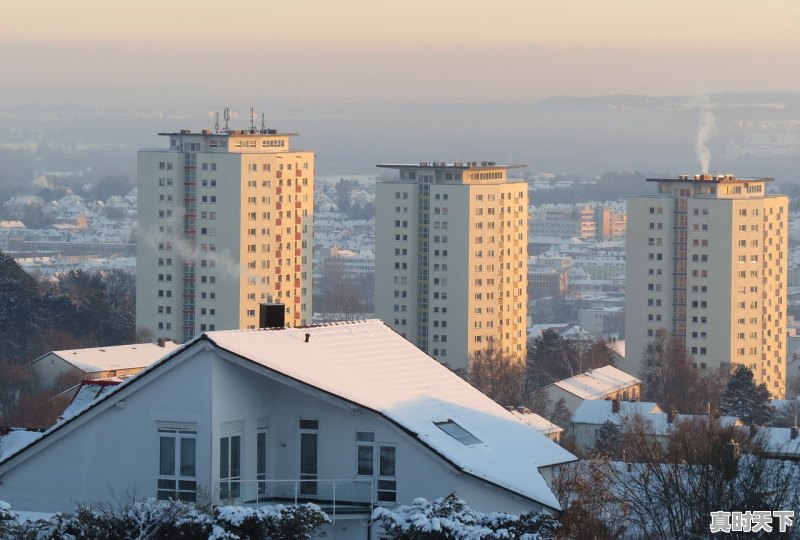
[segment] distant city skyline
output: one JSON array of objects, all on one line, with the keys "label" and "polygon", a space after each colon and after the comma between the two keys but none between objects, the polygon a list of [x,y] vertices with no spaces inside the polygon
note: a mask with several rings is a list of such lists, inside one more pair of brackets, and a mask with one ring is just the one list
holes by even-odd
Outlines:
[{"label": "distant city skyline", "polygon": [[214,81],[241,77],[249,82],[245,87],[223,89],[224,96],[247,94],[279,99],[465,100],[536,99],[553,95],[680,94],[750,91],[800,91],[800,73],[795,69],[800,52],[800,4],[784,0],[763,4],[714,0],[698,3],[685,1],[519,2],[508,0],[488,4],[465,0],[386,2],[308,0],[289,4],[266,4],[247,0],[226,11],[208,1],[160,3],[150,0],[129,4],[86,0],[76,3],[15,3],[0,23],[0,64],[8,83],[42,81],[92,81],[143,86],[174,85],[192,81],[200,68],[210,77],[197,85],[214,86]]}]

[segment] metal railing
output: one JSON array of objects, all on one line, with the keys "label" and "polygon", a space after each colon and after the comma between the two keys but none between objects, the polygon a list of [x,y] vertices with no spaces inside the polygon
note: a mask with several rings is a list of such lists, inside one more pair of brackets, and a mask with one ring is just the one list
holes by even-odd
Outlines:
[{"label": "metal railing", "polygon": [[374,479],[297,479],[240,479],[220,480],[215,483],[214,500],[220,503],[252,505],[281,504],[302,504],[308,502],[315,503],[328,513],[335,523],[337,514],[372,513],[376,503]]}]

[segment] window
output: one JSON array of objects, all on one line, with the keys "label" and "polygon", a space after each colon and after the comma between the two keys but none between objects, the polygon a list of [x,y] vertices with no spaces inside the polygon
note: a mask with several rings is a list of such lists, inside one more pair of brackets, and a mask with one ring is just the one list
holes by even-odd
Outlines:
[{"label": "window", "polygon": [[300,469],[299,473],[301,483],[300,490],[301,495],[316,495],[317,491],[317,456],[318,420],[299,419],[300,441],[299,447],[300,453],[299,459]]},{"label": "window", "polygon": [[241,495],[241,451],[242,447],[241,442],[241,433],[220,438],[220,500],[238,499]]},{"label": "window", "polygon": [[196,501],[197,488],[196,473],[196,424],[180,423],[159,423],[158,429],[159,439],[159,471],[157,483],[157,499],[166,500],[172,498],[188,501]]},{"label": "window", "polygon": [[446,420],[448,421],[434,422],[437,427],[446,433],[466,446],[469,446],[478,444],[482,444],[482,441],[470,433],[457,423],[452,420]]},{"label": "window", "polygon": [[380,445],[379,450],[379,462],[378,471],[379,473],[377,487],[377,501],[395,502],[397,498],[396,473],[396,447],[389,445]]},{"label": "window", "polygon": [[356,433],[357,449],[357,475],[362,476],[372,476],[374,472],[374,433],[360,431]]}]

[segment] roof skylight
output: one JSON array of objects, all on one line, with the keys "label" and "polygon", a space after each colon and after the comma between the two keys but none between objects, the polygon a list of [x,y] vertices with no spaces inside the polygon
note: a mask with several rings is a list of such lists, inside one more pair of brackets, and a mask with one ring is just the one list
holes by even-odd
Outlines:
[{"label": "roof skylight", "polygon": [[446,420],[448,421],[434,422],[437,427],[467,447],[484,443],[453,420]]}]

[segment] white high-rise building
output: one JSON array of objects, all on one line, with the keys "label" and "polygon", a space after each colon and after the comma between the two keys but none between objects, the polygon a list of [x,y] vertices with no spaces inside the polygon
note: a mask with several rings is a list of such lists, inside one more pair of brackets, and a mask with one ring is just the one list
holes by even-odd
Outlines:
[{"label": "white high-rise building", "polygon": [[423,162],[417,165],[391,164],[377,166],[399,170],[399,179],[377,183],[376,197],[375,314],[423,350],[453,368],[467,368],[469,359],[491,348],[512,356],[523,357],[526,349],[527,231],[527,183],[507,178],[507,170],[524,165],[498,165],[494,162],[462,163]]},{"label": "white high-rise building", "polygon": [[138,155],[137,325],[158,335],[184,342],[202,331],[247,328],[255,328],[259,323],[259,301],[272,300],[286,304],[286,324],[297,326],[311,323],[311,303],[314,160],[313,151],[289,149],[289,138],[297,134],[277,132],[271,129],[228,130],[160,133],[169,139],[169,148],[141,150]]},{"label": "white high-rise building", "polygon": [[786,320],[788,233],[788,199],[784,196],[766,194],[766,179],[737,178],[731,175],[702,175],[647,179],[659,187],[656,195],[629,197],[627,201],[626,322],[626,372],[638,374],[646,347],[662,332],[689,352],[698,368],[703,370],[730,369],[739,363],[753,369],[757,383],[765,382],[774,398],[783,398],[786,385]]}]

